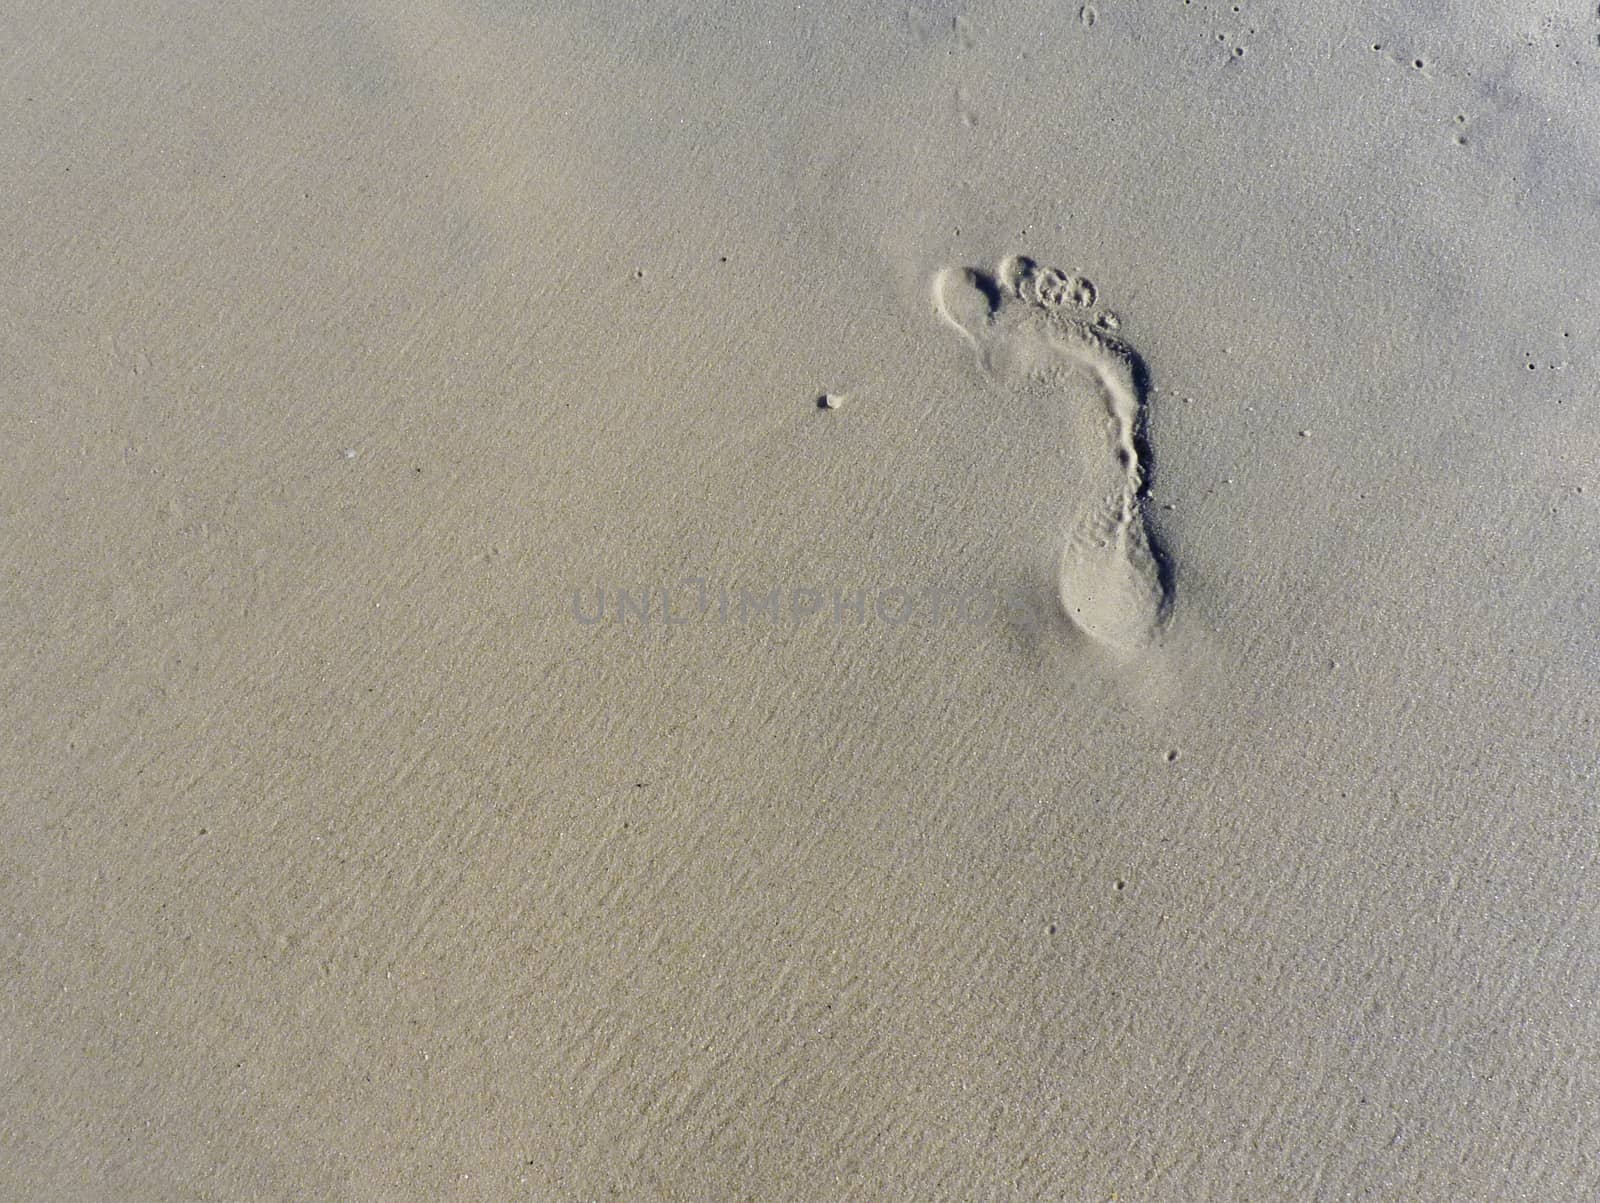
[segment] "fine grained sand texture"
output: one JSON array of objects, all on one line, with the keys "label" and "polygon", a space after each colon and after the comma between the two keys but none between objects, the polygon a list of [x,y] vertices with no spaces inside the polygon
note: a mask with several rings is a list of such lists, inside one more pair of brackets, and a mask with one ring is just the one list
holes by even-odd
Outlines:
[{"label": "fine grained sand texture", "polygon": [[1579,1200],[1600,1197],[1600,738],[1596,729],[1600,555],[1600,15],[1592,5],[856,2],[557,6],[496,0],[200,5],[131,0],[11,10],[1,79],[0,547],[3,551],[0,1198],[56,1200]]}]

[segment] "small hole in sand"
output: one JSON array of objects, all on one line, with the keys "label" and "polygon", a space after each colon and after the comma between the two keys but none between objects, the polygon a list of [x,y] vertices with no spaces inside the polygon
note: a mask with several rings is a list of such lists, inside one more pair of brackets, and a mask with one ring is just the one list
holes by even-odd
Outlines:
[{"label": "small hole in sand", "polygon": [[1170,763],[1177,761],[1180,756],[1180,752],[1176,749],[1171,749],[1166,754],[1166,760]]},{"label": "small hole in sand", "polygon": [[1127,885],[1126,881],[1122,879],[1117,879],[1114,884],[1114,888],[1118,891],[1122,891],[1126,889]]}]

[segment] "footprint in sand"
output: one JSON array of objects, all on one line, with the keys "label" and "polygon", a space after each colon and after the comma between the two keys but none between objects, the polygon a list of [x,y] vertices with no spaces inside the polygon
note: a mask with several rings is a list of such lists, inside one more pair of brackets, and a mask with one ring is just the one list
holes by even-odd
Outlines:
[{"label": "footprint in sand", "polygon": [[1115,651],[1132,653],[1152,643],[1170,610],[1171,593],[1159,552],[1154,545],[1143,514],[1144,468],[1140,458],[1144,395],[1144,370],[1134,350],[1111,332],[1119,325],[1114,315],[1096,307],[1097,293],[1090,281],[1018,256],[1005,260],[994,275],[962,268],[943,269],[935,279],[935,299],[941,314],[972,343],[985,370],[1009,391],[1042,393],[1062,413],[1063,438],[1074,438],[1083,449],[1083,477],[1063,484],[1064,547],[1059,566],[1059,599],[1065,614],[1084,633]]}]

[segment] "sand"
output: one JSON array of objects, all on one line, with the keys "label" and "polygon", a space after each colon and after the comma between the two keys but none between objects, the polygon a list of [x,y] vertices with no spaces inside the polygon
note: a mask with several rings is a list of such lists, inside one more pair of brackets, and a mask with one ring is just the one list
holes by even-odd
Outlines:
[{"label": "sand", "polygon": [[553,6],[486,0],[203,6],[138,1],[25,8],[5,16],[0,375],[4,857],[0,875],[0,1198],[38,1200],[1580,1200],[1600,1196],[1600,738],[1593,690],[1600,664],[1600,120],[1600,17],[1592,5],[880,3]]}]

